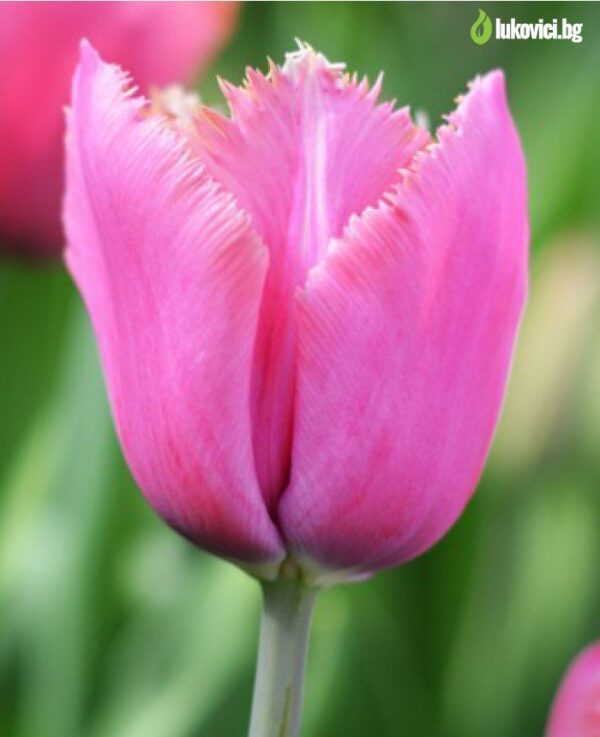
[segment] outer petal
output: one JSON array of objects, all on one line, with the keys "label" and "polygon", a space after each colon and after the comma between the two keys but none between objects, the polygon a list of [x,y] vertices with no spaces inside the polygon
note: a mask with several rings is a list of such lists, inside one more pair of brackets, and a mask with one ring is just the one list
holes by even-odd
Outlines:
[{"label": "outer petal", "polygon": [[230,33],[239,3],[177,2],[96,3],[92,2],[48,3],[0,2],[0,191],[0,245],[8,237],[31,250],[56,252],[62,245],[60,226],[60,199],[63,182],[63,107],[68,103],[69,85],[77,60],[78,43],[83,36],[89,38],[105,57],[129,70],[141,87],[184,81],[206,65]]},{"label": "outer petal", "polygon": [[268,77],[249,69],[246,88],[223,85],[232,113],[231,121],[208,111],[199,124],[202,154],[213,175],[236,197],[236,201],[251,215],[254,226],[270,249],[271,263],[263,301],[255,359],[253,391],[254,444],[259,481],[270,506],[273,510],[289,479],[295,370],[295,288],[304,285],[308,270],[324,256],[332,236],[340,236],[350,216],[377,202],[387,188],[400,181],[399,171],[430,138],[426,131],[414,127],[406,109],[393,112],[390,104],[377,105],[379,82],[371,90],[365,80],[360,82],[343,74],[343,65],[332,64],[308,47],[290,55],[283,70],[272,64]]},{"label": "outer petal", "polygon": [[125,79],[116,67],[104,65],[86,44],[74,83],[68,138],[67,187],[65,217],[68,239],[67,261],[87,303],[99,341],[119,435],[133,474],[152,505],[171,525],[202,546],[218,554],[251,563],[276,562],[283,556],[279,537],[267,513],[255,478],[248,401],[253,346],[262,289],[269,255],[229,195],[224,194],[186,150],[184,138],[159,117],[146,115],[142,100],[123,95]]},{"label": "outer petal", "polygon": [[417,165],[392,199],[354,219],[331,255],[312,272],[305,292],[299,298],[299,352],[291,482],[278,511],[283,533],[296,554],[323,569],[361,573],[407,560],[429,548],[456,520],[477,483],[498,415],[526,289],[527,231],[525,173],[521,149],[507,109],[502,74],[497,72],[475,82],[431,151],[417,155]]},{"label": "outer petal", "polygon": [[600,737],[600,643],[596,643],[585,650],[579,655],[570,667],[562,683],[552,708],[546,733],[546,737]]}]

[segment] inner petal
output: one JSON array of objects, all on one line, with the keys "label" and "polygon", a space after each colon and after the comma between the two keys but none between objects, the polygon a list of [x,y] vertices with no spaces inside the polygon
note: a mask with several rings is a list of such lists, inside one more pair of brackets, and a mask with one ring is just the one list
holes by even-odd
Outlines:
[{"label": "inner petal", "polygon": [[255,352],[250,403],[255,459],[259,483],[271,513],[275,514],[277,501],[286,487],[290,472],[295,383],[295,291],[304,285],[308,271],[326,254],[331,239],[340,236],[351,215],[375,203],[401,179],[400,169],[407,166],[416,152],[430,141],[429,133],[414,126],[406,109],[394,111],[392,104],[377,104],[380,82],[373,87],[344,73],[342,65],[330,64],[323,56],[305,47],[288,57],[283,69],[271,64],[268,76],[248,69],[246,84],[239,89],[223,82],[223,89],[231,111],[231,119],[205,109],[197,124],[200,153],[214,178],[235,196],[270,250],[270,267],[263,295]]}]

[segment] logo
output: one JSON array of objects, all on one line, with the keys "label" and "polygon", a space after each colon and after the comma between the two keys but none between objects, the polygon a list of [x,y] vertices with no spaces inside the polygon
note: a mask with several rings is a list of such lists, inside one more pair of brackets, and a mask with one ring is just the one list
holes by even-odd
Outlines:
[{"label": "logo", "polygon": [[542,18],[533,23],[521,23],[513,18],[506,22],[496,17],[495,24],[485,11],[479,9],[478,17],[471,27],[470,34],[472,41],[478,45],[485,45],[493,35],[496,40],[565,40],[575,43],[581,43],[583,39],[583,23],[571,23],[566,18],[562,18],[559,24],[559,19],[554,18],[549,23]]},{"label": "logo", "polygon": [[492,35],[493,28],[491,18],[481,9],[479,9],[479,14],[477,19],[471,28],[470,33],[472,41],[480,46],[488,42]]}]

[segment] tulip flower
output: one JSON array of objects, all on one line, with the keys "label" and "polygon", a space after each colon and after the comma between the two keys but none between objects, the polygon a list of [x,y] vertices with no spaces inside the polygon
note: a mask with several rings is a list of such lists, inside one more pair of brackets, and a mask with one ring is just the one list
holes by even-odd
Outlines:
[{"label": "tulip flower", "polygon": [[377,102],[380,81],[371,88],[306,46],[289,56],[281,69],[272,63],[267,76],[251,69],[242,88],[223,83],[231,118],[184,99],[147,100],[132,93],[126,76],[83,44],[68,120],[65,220],[68,239],[67,262],[88,307],[97,336],[121,444],[136,481],[159,516],[200,547],[239,563],[265,581],[265,607],[251,736],[296,734],[304,641],[315,590],[322,585],[362,577],[413,558],[431,547],[459,517],[479,478],[499,412],[526,290],[527,231],[525,170],[520,145],[507,106],[501,72],[476,79],[435,139],[412,122],[408,111]]},{"label": "tulip flower", "polygon": [[600,641],[586,648],[575,660],[570,667],[561,685],[551,711],[546,737],[598,737],[600,733]]},{"label": "tulip flower", "polygon": [[200,2],[194,3],[96,3],[92,2],[50,3],[8,2],[0,4],[0,134],[0,241],[3,247],[17,251],[49,255],[58,253],[63,244],[60,222],[60,202],[63,185],[63,158],[64,106],[68,103],[70,82],[78,54],[78,43],[86,35],[108,59],[121,62],[135,75],[137,83],[143,87],[178,82],[203,69],[230,34],[237,10],[237,3]]}]

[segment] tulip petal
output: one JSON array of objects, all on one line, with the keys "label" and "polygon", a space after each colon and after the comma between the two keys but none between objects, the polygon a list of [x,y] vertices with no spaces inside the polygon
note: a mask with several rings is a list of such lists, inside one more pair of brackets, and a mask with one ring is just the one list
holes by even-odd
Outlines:
[{"label": "tulip petal", "polygon": [[102,63],[91,47],[83,44],[80,65],[75,78],[67,139],[67,187],[65,217],[68,240],[67,262],[83,294],[98,337],[119,436],[136,481],[157,511],[175,528],[210,551],[248,563],[276,564],[283,556],[280,538],[268,515],[255,475],[249,409],[249,396],[253,346],[264,279],[268,266],[268,252],[252,229],[248,220],[187,150],[187,140],[159,115],[151,115],[144,99],[131,97],[120,69]]},{"label": "tulip petal", "polygon": [[344,571],[349,576],[404,562],[427,549],[454,523],[477,483],[497,419],[526,290],[527,232],[525,173],[519,142],[508,112],[502,73],[496,72],[477,80],[439,135],[439,143],[417,155],[414,166],[394,195],[350,221],[346,232],[323,261],[313,269],[298,300],[298,365],[291,480],[278,509],[279,525],[293,553],[314,569],[312,575],[325,581],[328,571]]},{"label": "tulip petal", "polygon": [[571,665],[562,683],[552,707],[548,726],[546,732],[546,737],[599,737],[600,733],[600,643],[595,643],[584,650]]},{"label": "tulip petal", "polygon": [[271,261],[262,306],[255,358],[253,390],[254,445],[259,482],[272,511],[288,482],[291,454],[296,337],[294,291],[304,284],[309,269],[325,255],[331,237],[340,236],[349,216],[377,203],[383,193],[401,178],[400,170],[429,140],[429,133],[414,126],[406,109],[394,112],[390,104],[377,105],[380,82],[370,89],[365,79],[360,82],[343,74],[341,65],[332,64],[306,46],[300,48],[281,69],[272,64],[268,77],[250,69],[245,89],[222,84],[232,112],[231,120],[208,111],[199,122],[202,155],[213,176],[232,192],[240,206],[250,214],[254,226],[270,249]]}]

